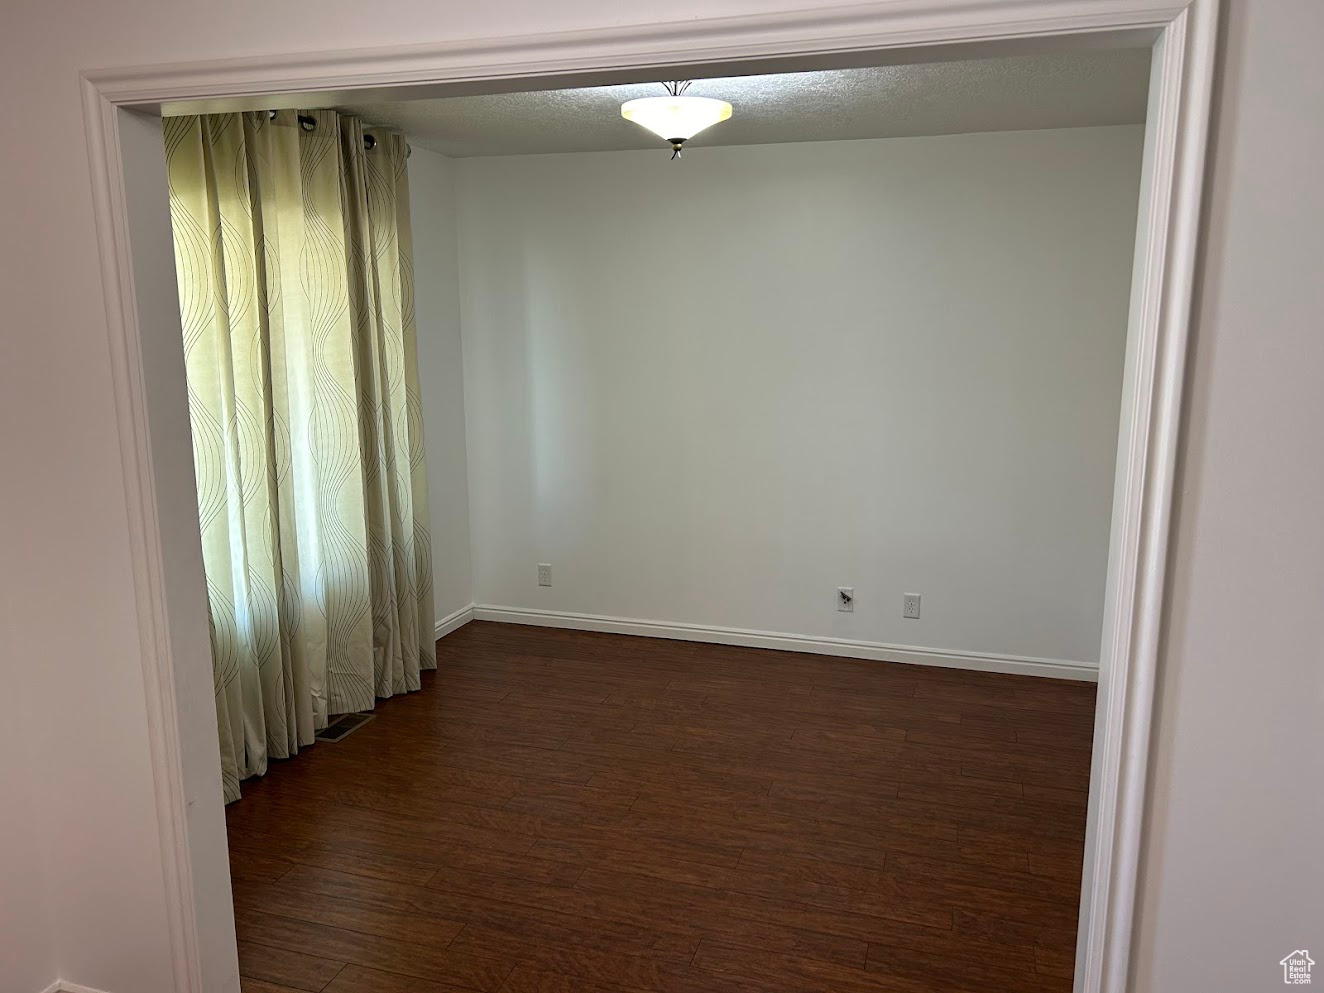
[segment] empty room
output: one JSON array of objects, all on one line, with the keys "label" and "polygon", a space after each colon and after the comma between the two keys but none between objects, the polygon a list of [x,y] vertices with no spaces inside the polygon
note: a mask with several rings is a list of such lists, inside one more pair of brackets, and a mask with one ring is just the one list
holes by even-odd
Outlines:
[{"label": "empty room", "polygon": [[211,652],[239,972],[248,993],[400,991],[1070,991],[1075,968],[1096,705],[1112,551],[1151,53],[1128,48],[478,92],[433,98],[227,111],[170,107],[163,128]]},{"label": "empty room", "polygon": [[0,663],[9,702],[0,736],[0,993],[1067,993],[1207,993],[1307,985],[1321,952],[1324,603],[1323,284],[1323,3],[1307,0],[686,0],[674,4],[432,0],[46,3],[7,4],[0,39],[6,76],[0,413]]}]

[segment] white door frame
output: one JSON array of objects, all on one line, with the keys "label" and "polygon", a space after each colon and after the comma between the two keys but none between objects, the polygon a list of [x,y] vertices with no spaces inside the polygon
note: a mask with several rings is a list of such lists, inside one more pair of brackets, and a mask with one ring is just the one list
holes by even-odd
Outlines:
[{"label": "white door frame", "polygon": [[676,70],[703,71],[878,62],[1143,43],[1154,46],[1107,587],[1075,985],[1075,993],[1122,993],[1127,987],[1169,524],[1207,129],[1218,0],[878,0],[861,6],[520,37],[84,72],[85,124],[90,155],[139,618],[148,726],[170,920],[175,990],[201,993],[218,985],[203,975],[199,928],[202,907],[229,896],[196,891],[189,844],[223,845],[223,832],[190,839],[171,628],[180,611],[197,611],[199,598],[167,597],[155,459],[182,458],[178,451],[153,454],[150,427],[161,414],[149,407],[144,367],[163,367],[144,351],[129,243],[130,213],[120,152],[120,110],[167,110],[182,101],[207,100],[211,110],[334,103],[370,91],[381,97],[513,88],[534,79],[570,82],[673,77]]}]

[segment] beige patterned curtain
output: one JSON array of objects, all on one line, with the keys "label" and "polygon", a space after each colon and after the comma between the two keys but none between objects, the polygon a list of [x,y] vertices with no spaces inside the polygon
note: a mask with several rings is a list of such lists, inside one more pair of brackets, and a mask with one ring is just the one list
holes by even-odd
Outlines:
[{"label": "beige patterned curtain", "polygon": [[226,802],[239,798],[241,779],[266,772],[268,759],[290,757],[336,714],[371,709],[376,698],[420,688],[420,669],[435,667],[430,554],[415,343],[406,146],[401,136],[328,111],[285,111],[167,118],[164,123],[202,537],[210,606],[217,711]]}]

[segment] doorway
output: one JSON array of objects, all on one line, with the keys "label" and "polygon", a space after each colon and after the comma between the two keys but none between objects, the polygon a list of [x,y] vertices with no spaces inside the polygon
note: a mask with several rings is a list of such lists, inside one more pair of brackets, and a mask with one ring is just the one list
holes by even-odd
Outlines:
[{"label": "doorway", "polygon": [[[1093,14],[1053,22],[1067,43],[1111,41],[1133,43],[1140,31],[1155,47],[1137,266],[1123,395],[1124,413],[1110,553],[1091,821],[1077,981],[1081,989],[1119,988],[1124,977],[1143,767],[1171,466],[1207,92],[1212,5],[1201,3],[1177,13],[1116,8],[1103,19]],[[202,619],[196,554],[162,536],[188,534],[191,500],[168,500],[189,494],[187,439],[179,438],[178,320],[156,304],[174,275],[160,265],[169,254],[154,252],[162,231],[160,165],[131,168],[153,123],[120,108],[149,105],[159,112],[199,94],[300,92],[288,105],[306,101],[330,76],[302,66],[282,79],[273,66],[229,66],[229,81],[201,82],[196,74],[167,72],[147,79],[129,74],[100,74],[86,88],[91,146],[99,164],[97,191],[119,379],[119,395],[140,587],[147,679],[166,873],[174,895],[178,988],[195,989],[229,943],[215,909],[216,801],[189,806],[188,799],[207,798],[211,779],[202,762],[208,750],[178,714],[198,711],[200,673],[189,668],[207,654],[195,652]],[[439,69],[422,73],[440,88],[486,80],[509,86],[511,62],[526,67],[518,72],[564,82],[614,63],[599,80],[697,74],[695,53],[724,48],[723,68],[743,57],[743,70],[807,58],[853,60],[867,43],[875,52],[914,41],[915,22],[896,10],[862,12],[844,44],[842,18],[784,18],[780,23],[699,25],[681,45],[670,32],[586,37],[578,54],[549,53],[546,41],[529,43],[516,58],[476,54],[481,47],[427,56]],[[931,28],[924,40],[1007,45],[1008,27],[986,11],[986,20]],[[364,90],[407,77],[404,61],[358,79]],[[269,105],[271,97],[230,96],[231,105]],[[133,269],[125,265],[128,237],[135,247]],[[615,43],[615,56],[600,54]]]}]

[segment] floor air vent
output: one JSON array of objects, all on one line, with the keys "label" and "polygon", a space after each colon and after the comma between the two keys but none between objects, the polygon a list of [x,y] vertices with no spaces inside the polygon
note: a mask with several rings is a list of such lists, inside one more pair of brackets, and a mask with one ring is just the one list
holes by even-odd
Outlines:
[{"label": "floor air vent", "polygon": [[351,713],[337,716],[331,719],[327,727],[316,732],[316,741],[336,742],[341,740],[367,722],[373,719],[374,714]]}]

